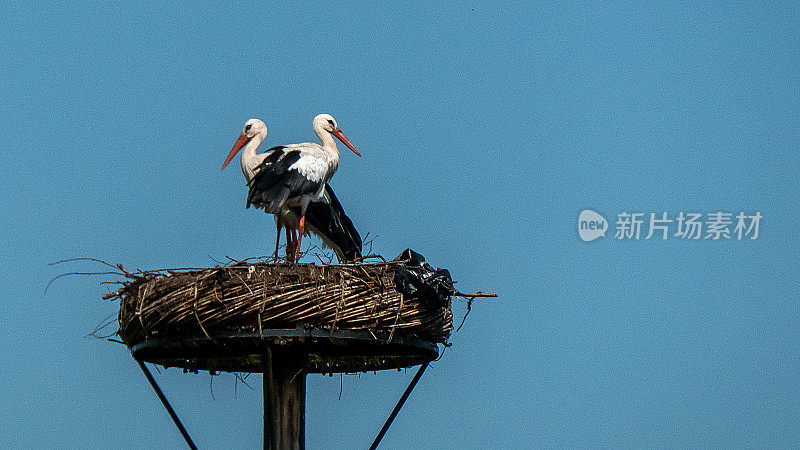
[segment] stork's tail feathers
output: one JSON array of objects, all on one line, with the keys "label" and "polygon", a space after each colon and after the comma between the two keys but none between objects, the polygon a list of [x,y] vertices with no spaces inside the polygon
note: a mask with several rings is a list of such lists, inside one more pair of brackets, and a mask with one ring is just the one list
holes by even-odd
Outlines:
[{"label": "stork's tail feathers", "polygon": [[351,220],[345,213],[332,189],[326,183],[325,194],[329,198],[329,202],[310,202],[306,212],[306,223],[316,229],[325,244],[333,249],[341,262],[349,262],[361,258],[362,240]]}]

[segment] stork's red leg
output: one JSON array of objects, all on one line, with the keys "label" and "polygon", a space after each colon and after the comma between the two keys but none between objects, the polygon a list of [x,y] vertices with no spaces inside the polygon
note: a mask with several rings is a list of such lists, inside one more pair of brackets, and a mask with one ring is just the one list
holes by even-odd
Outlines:
[{"label": "stork's red leg", "polygon": [[287,241],[286,250],[286,256],[287,260],[293,255],[295,239],[294,238],[294,230],[287,225],[285,226],[286,232],[286,237]]},{"label": "stork's red leg", "polygon": [[300,248],[300,244],[297,240],[297,230],[293,228],[292,229],[292,262],[294,262],[295,258]]},{"label": "stork's red leg", "polygon": [[295,262],[299,262],[300,252],[300,246],[302,238],[305,233],[305,214],[303,214],[300,219],[299,223],[297,243],[295,251]]},{"label": "stork's red leg", "polygon": [[303,242],[303,235],[306,234],[306,217],[304,213],[300,218],[300,224],[297,228],[297,245],[294,250],[294,262],[298,262],[300,259],[300,243]]},{"label": "stork's red leg", "polygon": [[273,256],[275,261],[276,263],[278,259],[279,244],[282,226],[282,222],[280,216],[276,214],[276,219],[277,233],[275,251]]}]

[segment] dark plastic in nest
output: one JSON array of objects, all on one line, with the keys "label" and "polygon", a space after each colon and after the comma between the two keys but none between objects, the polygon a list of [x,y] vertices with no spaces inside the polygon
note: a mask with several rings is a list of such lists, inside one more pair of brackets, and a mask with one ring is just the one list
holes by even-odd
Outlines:
[{"label": "dark plastic in nest", "polygon": [[395,283],[399,291],[410,298],[416,298],[429,308],[439,308],[448,305],[449,299],[455,292],[451,276],[448,270],[439,268],[435,269],[427,263],[422,255],[407,248],[395,261],[407,261],[405,265],[398,266],[395,270]]}]

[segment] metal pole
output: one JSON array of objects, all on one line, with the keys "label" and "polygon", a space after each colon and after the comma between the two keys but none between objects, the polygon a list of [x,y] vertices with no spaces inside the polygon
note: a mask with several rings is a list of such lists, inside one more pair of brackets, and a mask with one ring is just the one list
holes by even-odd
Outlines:
[{"label": "metal pole", "polygon": [[188,433],[182,424],[177,415],[171,406],[150,372],[142,361],[136,359],[136,360],[151,386],[157,395],[185,440],[188,446],[193,450],[197,450],[196,446],[193,442]]},{"label": "metal pole", "polygon": [[263,381],[264,409],[264,449],[280,450],[287,449],[295,449],[299,450],[305,448],[305,407],[306,385],[305,358],[302,352],[288,350],[270,346],[266,350]]},{"label": "metal pole", "polygon": [[427,367],[429,363],[425,362],[419,369],[401,397],[399,401],[393,410],[377,436],[370,447],[370,450],[375,450],[407,399]]}]

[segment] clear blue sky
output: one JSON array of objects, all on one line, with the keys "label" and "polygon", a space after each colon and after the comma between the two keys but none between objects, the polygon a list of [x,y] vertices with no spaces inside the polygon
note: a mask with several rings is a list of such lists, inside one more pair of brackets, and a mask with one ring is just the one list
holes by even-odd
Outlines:
[{"label": "clear blue sky", "polygon": [[[133,4],[53,2],[5,7],[0,22],[0,216],[2,220],[0,299],[3,427],[0,447],[180,448],[182,440],[124,347],[84,337],[118,305],[101,301],[101,279],[62,279],[44,296],[46,281],[63,270],[97,270],[98,266],[47,267],[48,261],[81,256],[97,257],[134,268],[210,265],[216,260],[268,254],[274,242],[272,218],[244,206],[245,188],[237,166],[220,173],[221,164],[248,117],[260,117],[269,125],[268,145],[312,140],[311,120],[316,113],[332,113],[364,158],[345,152],[332,184],[360,232],[377,236],[374,249],[390,257],[409,246],[452,273],[460,289],[499,292],[501,299],[480,301],[443,359],[430,367],[384,441],[385,447],[500,448],[531,446],[800,446],[800,316],[797,269],[799,204],[800,8],[787,4],[596,7],[511,4],[502,7],[458,2],[443,6],[405,2],[357,7],[336,3],[195,2],[158,7]],[[341,401],[339,377],[309,376],[307,436],[309,448],[364,448],[369,444],[412,375],[410,371],[344,377]],[[211,395],[209,374],[187,375],[173,369],[156,376],[198,444],[203,448],[258,447],[261,443],[260,375],[234,393],[233,375],[216,377]],[[577,239],[576,216],[589,207],[613,222],[619,212],[762,212],[758,240],[615,240],[612,233],[590,244]],[[457,320],[466,308],[455,302]]]}]

